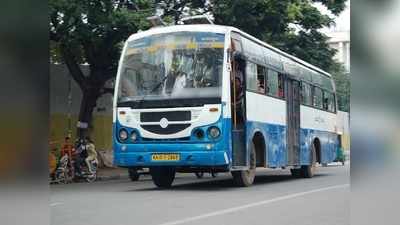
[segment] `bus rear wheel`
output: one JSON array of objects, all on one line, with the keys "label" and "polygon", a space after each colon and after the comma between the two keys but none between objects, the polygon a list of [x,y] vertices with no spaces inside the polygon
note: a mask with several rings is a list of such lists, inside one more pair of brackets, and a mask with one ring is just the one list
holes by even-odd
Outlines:
[{"label": "bus rear wheel", "polygon": [[302,170],[300,169],[294,168],[296,169],[290,169],[291,175],[296,178],[298,178],[302,177]]},{"label": "bus rear wheel", "polygon": [[301,174],[303,178],[312,178],[314,176],[316,168],[316,152],[315,147],[316,146],[312,145],[311,154],[311,164],[309,165],[305,165],[301,166]]},{"label": "bus rear wheel", "polygon": [[232,171],[231,173],[233,177],[234,183],[238,186],[243,187],[247,187],[252,185],[254,181],[255,177],[256,169],[256,153],[254,144],[252,142],[250,152],[250,163],[249,168],[248,170],[236,171]]},{"label": "bus rear wheel", "polygon": [[153,182],[157,187],[164,188],[170,188],[174,180],[176,171],[174,167],[153,167],[151,168],[150,169],[150,173],[152,177]]}]

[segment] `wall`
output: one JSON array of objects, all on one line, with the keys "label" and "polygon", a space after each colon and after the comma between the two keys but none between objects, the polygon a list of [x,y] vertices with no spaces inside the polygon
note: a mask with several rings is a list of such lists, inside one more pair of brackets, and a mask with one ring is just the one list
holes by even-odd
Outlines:
[{"label": "wall", "polygon": [[[70,76],[67,68],[63,65],[58,64],[56,65],[50,65],[50,134],[49,132],[50,141],[55,143],[51,146],[59,147],[63,141],[64,137],[70,133],[71,133],[73,141],[76,137],[76,126],[78,119],[81,98],[82,94],[80,88]],[[97,102],[97,107],[94,109],[93,122],[90,128],[91,136],[98,150],[112,150],[112,94],[104,94]],[[88,66],[83,65],[81,67],[84,73],[88,74],[89,70]]]},{"label": "wall", "polygon": [[342,145],[346,151],[350,151],[350,115],[348,112],[338,111],[337,117],[338,119],[338,124],[337,122],[338,127],[338,131],[343,133],[342,136]]}]

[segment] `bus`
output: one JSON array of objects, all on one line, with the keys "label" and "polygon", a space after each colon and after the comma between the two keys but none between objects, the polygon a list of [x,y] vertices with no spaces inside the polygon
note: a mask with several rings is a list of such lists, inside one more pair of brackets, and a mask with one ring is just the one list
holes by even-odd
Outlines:
[{"label": "bus", "polygon": [[149,168],[154,184],[161,188],[171,187],[176,173],[209,172],[230,172],[236,185],[249,186],[254,182],[256,167],[283,169],[290,169],[292,176],[310,178],[314,175],[317,164],[327,164],[335,159],[338,137],[336,124],[337,120],[337,106],[334,83],[330,74],[312,65],[271,46],[234,27],[206,24],[180,25],[154,28],[134,34],[127,40],[122,51],[116,80],[113,107],[113,144],[115,165],[131,169]]}]

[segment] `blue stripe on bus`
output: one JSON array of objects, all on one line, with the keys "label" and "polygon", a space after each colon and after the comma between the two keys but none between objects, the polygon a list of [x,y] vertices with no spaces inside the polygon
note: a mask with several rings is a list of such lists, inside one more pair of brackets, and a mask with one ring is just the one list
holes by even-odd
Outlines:
[{"label": "blue stripe on bus", "polygon": [[[183,158],[187,156],[192,155],[195,160],[170,163],[165,163],[165,165],[169,164],[179,166],[189,165],[200,166],[231,165],[232,153],[232,143],[231,132],[226,132],[231,130],[231,119],[221,119],[216,124],[222,128],[222,137],[216,141],[198,141],[192,137],[187,141],[170,141],[144,142],[133,144],[124,144],[120,143],[116,136],[118,132],[114,132],[114,161],[116,165],[123,166],[147,166],[158,165],[161,163],[153,163],[148,157],[153,152],[178,152],[182,153]],[[271,124],[251,121],[247,121],[247,141],[249,144],[255,132],[260,131],[263,135],[266,141],[268,166],[273,168],[287,166],[286,137],[286,127],[282,125]],[[337,134],[328,132],[309,129],[301,129],[300,134],[300,165],[310,165],[310,145],[315,138],[320,139],[321,149],[321,163],[326,163],[331,162],[336,158]],[[140,157],[141,152],[145,161],[140,163],[133,158]],[[206,144],[213,144],[213,150],[206,150]],[[118,122],[113,127],[117,131],[121,126]],[[229,162],[227,164],[224,156],[225,152],[228,157]],[[123,144],[127,148],[125,151],[120,151]]]},{"label": "blue stripe on bus", "polygon": [[[257,122],[251,121],[247,121],[247,141],[249,144],[255,132],[260,131],[263,135],[265,139],[268,153],[267,157],[268,163],[268,167],[280,167],[287,166],[286,137],[286,126],[280,125]],[[321,163],[326,163],[331,162],[335,159],[336,155],[337,138],[337,134],[329,132],[310,129],[300,128],[300,165],[309,165],[311,160],[310,157],[311,156],[310,152],[312,141],[316,138],[320,139],[321,149]]]}]

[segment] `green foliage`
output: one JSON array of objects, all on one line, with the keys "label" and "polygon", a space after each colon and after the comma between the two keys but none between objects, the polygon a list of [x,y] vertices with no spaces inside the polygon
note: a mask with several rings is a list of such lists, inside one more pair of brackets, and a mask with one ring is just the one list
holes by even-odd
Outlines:
[{"label": "green foliage", "polygon": [[250,1],[244,0],[210,0],[209,12],[214,16],[216,24],[222,24],[234,26],[268,43],[302,59],[327,71],[331,71],[335,65],[333,58],[335,54],[335,50],[330,48],[326,42],[329,38],[318,30],[330,26],[334,23],[332,18],[323,14],[311,3],[318,2],[324,4],[333,14],[337,14],[344,10],[346,0],[337,0],[333,1],[327,0],[312,1],[296,0],[254,0]]},{"label": "green foliage", "polygon": [[196,15],[204,13],[206,8],[208,4],[208,0],[156,0],[155,2],[159,7],[159,8],[164,10],[163,19],[163,20],[169,24],[177,24],[180,19],[184,16],[192,15]]},{"label": "green foliage", "polygon": [[336,91],[338,104],[338,108],[339,110],[349,112],[350,110],[350,91],[351,87],[350,78],[350,74],[346,72],[343,66],[339,64],[336,64],[331,72],[336,85]]},{"label": "green foliage", "polygon": [[97,0],[49,0],[50,16],[50,36],[52,41],[58,44],[54,47],[64,47],[69,49],[73,53],[74,57],[77,62],[87,62],[92,66],[98,66],[104,68],[108,68],[115,67],[118,61],[121,48],[121,44],[129,35],[134,33],[141,29],[147,29],[149,25],[145,18],[151,14],[151,1],[135,1],[135,5],[127,3],[123,1]]},{"label": "green foliage", "polygon": [[[342,109],[348,109],[349,93],[349,86],[348,76],[341,72],[340,67],[333,59],[335,51],[326,44],[327,37],[318,30],[323,27],[327,27],[333,25],[333,19],[321,13],[312,3],[319,2],[326,6],[333,14],[337,15],[344,9],[346,0],[313,0],[309,1],[297,0],[157,0],[49,0],[50,36],[50,54],[52,62],[64,62],[67,66],[71,75],[81,88],[87,100],[83,99],[80,116],[80,121],[90,121],[90,115],[97,99],[104,91],[104,83],[115,76],[120,53],[123,42],[130,35],[140,30],[146,30],[151,26],[145,17],[153,15],[156,7],[164,9],[163,19],[167,22],[176,24],[183,16],[206,13],[214,17],[216,24],[229,25],[236,27],[270,44],[334,74],[337,85],[339,96],[339,104]],[[90,74],[85,76],[78,66],[85,62],[90,65]]]},{"label": "green foliage", "polygon": [[[62,62],[66,64],[72,77],[77,83],[81,89],[83,94],[79,116],[79,121],[86,122],[90,124],[93,110],[96,105],[97,99],[103,94],[108,92],[112,93],[112,89],[104,88],[105,83],[116,75],[121,50],[123,43],[131,34],[135,33],[140,29],[144,30],[149,28],[149,23],[145,18],[153,14],[153,1],[149,0],[126,1],[122,0],[49,0],[50,36],[50,54],[52,62]],[[85,62],[90,65],[90,71],[89,75],[84,75],[79,65]],[[84,137],[86,130],[80,129],[78,134]]]},{"label": "green foliage", "polygon": [[339,109],[345,111],[349,111],[350,93],[350,83],[349,76],[341,65],[333,59],[336,51],[327,45],[328,37],[319,31],[322,27],[329,27],[334,24],[334,20],[327,15],[323,15],[312,3],[320,3],[327,7],[335,16],[344,10],[345,6],[346,0],[316,0],[312,1],[296,0],[211,0],[207,10],[213,15],[217,24],[230,25],[238,28],[282,50],[329,72],[332,73],[336,83],[338,97]]}]

